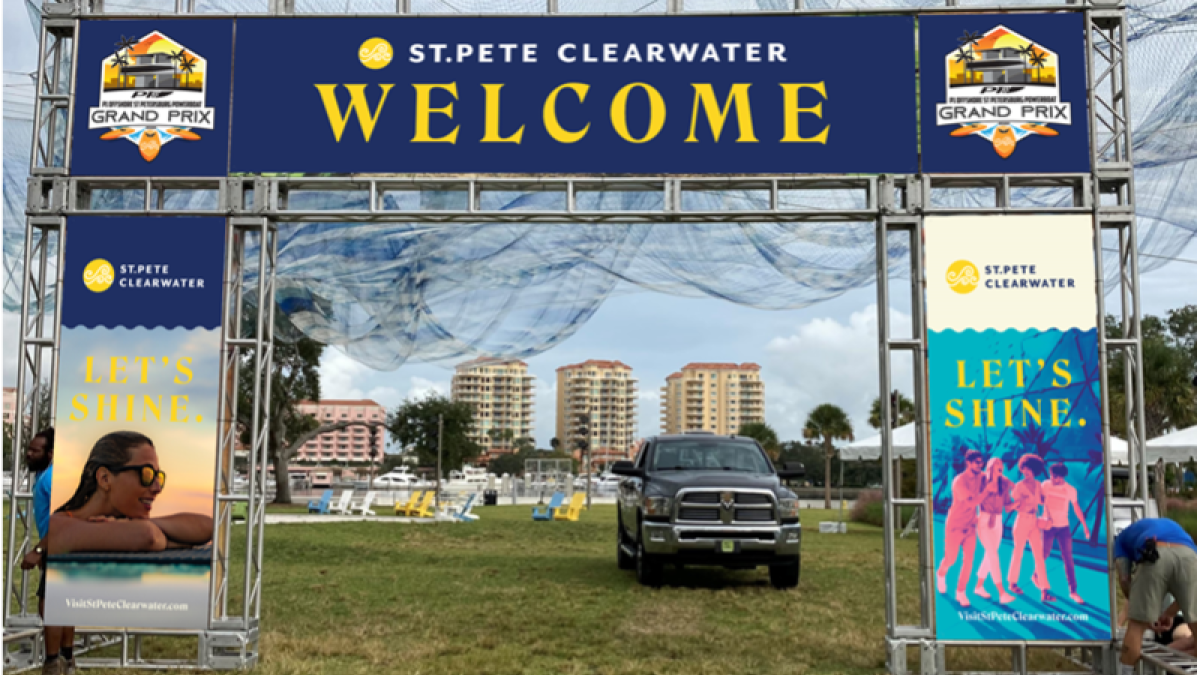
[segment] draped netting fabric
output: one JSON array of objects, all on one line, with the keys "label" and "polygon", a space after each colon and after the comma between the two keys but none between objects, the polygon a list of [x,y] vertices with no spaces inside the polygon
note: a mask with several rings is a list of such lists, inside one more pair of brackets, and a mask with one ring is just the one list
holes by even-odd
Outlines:
[{"label": "draped netting fabric", "polygon": [[[525,357],[550,349],[573,334],[615,293],[645,291],[713,298],[769,310],[803,308],[875,282],[875,243],[872,223],[765,223],[645,224],[611,222],[598,224],[281,224],[276,302],[284,335],[309,335],[376,369],[391,370],[411,360],[437,362],[478,354]],[[1174,257],[1193,259],[1196,230],[1196,4],[1185,0],[1131,0],[1129,56],[1141,272],[1148,274]],[[32,129],[32,85],[6,72],[4,134],[4,310],[18,312],[26,185]],[[416,13],[544,12],[544,0],[412,0]],[[706,210],[767,208],[766,193],[746,191],[685,192],[685,208]],[[660,193],[580,193],[578,208],[616,211],[662,208]],[[563,207],[561,193],[484,192],[483,208],[517,211]],[[297,13],[393,12],[396,0],[297,0]],[[809,210],[865,208],[860,196],[831,192],[788,193],[781,206]],[[429,192],[388,193],[384,209],[465,207],[463,193]],[[791,0],[686,0],[687,11],[754,11],[790,8]],[[291,196],[291,208],[326,209],[361,207],[366,195],[301,193]],[[934,0],[806,0],[805,7],[840,9],[936,6]],[[935,192],[939,206],[990,206],[994,195],[985,189]],[[263,12],[267,0],[198,0],[198,12]],[[1014,194],[1014,206],[1066,204],[1071,197],[1062,190],[1025,189]],[[175,0],[106,0],[105,7],[122,12],[170,12]],[[663,13],[666,0],[605,0],[605,12]],[[215,207],[215,195],[181,192],[169,194],[167,208]],[[892,276],[907,275],[907,240],[899,234],[887,246]],[[116,192],[95,195],[96,206],[139,208],[142,195]],[[560,12],[595,11],[590,0],[559,0]],[[1116,255],[1106,255],[1105,287],[1116,285]],[[38,13],[30,6],[33,32]],[[256,266],[255,241],[249,259]]]}]

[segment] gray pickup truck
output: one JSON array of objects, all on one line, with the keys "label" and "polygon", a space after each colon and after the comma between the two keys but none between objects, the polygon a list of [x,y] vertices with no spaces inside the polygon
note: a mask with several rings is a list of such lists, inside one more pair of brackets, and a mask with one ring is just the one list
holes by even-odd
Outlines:
[{"label": "gray pickup truck", "polygon": [[647,586],[661,585],[664,565],[700,565],[742,569],[768,565],[771,585],[783,589],[798,586],[800,567],[800,541],[799,504],[796,496],[780,480],[804,476],[803,465],[790,464],[778,472],[756,440],[745,437],[690,433],[648,438],[633,462],[616,462],[610,471],[623,477],[617,489],[618,515],[617,559],[620,569],[636,569],[638,582]]}]

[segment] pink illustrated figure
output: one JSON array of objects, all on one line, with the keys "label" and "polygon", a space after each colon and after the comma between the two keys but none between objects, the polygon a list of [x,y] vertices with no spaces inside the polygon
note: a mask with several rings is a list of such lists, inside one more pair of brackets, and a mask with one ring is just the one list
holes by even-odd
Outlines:
[{"label": "pink illustrated figure", "polygon": [[988,461],[985,476],[984,496],[980,504],[977,532],[978,540],[984,551],[984,557],[977,574],[977,583],[974,590],[975,594],[986,599],[991,597],[985,587],[986,581],[990,577],[999,594],[1000,602],[1004,604],[1012,602],[1015,598],[1006,591],[1002,581],[999,551],[1003,537],[1004,525],[1004,513],[1013,509],[1013,501],[1010,493],[1013,486],[1013,482],[1003,475],[1003,461],[998,458],[993,458]]},{"label": "pink illustrated figure", "polygon": [[984,497],[983,456],[976,450],[970,450],[965,454],[966,468],[952,483],[952,502],[944,524],[944,555],[937,572],[937,586],[940,593],[946,593],[945,576],[957,560],[961,549],[963,555],[963,562],[958,578],[956,599],[963,608],[971,605],[966,590],[973,566],[976,541],[977,508]]},{"label": "pink illustrated figure", "polygon": [[[1074,602],[1082,604],[1084,600],[1077,593],[1069,509],[1072,508],[1080,522],[1085,538],[1090,538],[1090,532],[1078,502],[1077,489],[1066,482],[1067,467],[1059,461],[1050,467],[1051,478],[1041,483],[1046,515],[1050,521],[1050,528],[1045,530],[1043,550],[1047,556],[1052,552],[1054,544],[1058,544],[1068,582],[1070,597]],[[1045,576],[1035,576],[1034,581],[1037,585]],[[1043,587],[1048,589],[1049,585],[1047,578]]]},{"label": "pink illustrated figure", "polygon": [[1043,502],[1042,488],[1036,477],[1045,470],[1045,462],[1038,455],[1024,454],[1017,463],[1024,478],[1014,486],[1011,495],[1018,515],[1013,526],[1013,551],[1007,578],[1010,594],[1024,594],[1017,584],[1026,545],[1032,550],[1035,566],[1034,583],[1042,592],[1042,601],[1051,602],[1055,599],[1049,592],[1045,567],[1043,525],[1049,525],[1049,521],[1038,517],[1039,508]]}]

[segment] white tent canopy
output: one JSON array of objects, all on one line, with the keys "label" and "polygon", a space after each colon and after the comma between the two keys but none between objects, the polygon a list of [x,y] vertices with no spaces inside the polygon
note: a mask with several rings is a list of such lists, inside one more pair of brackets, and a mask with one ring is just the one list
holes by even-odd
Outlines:
[{"label": "white tent canopy", "polygon": [[[880,458],[882,450],[882,435],[875,435],[868,438],[853,442],[839,450],[842,460],[875,460]],[[893,429],[892,436],[894,457],[909,459],[915,457],[915,422]],[[1128,443],[1118,437],[1110,437],[1110,453],[1113,464],[1128,464]],[[1152,462],[1163,454],[1157,454],[1154,447],[1155,441],[1150,441],[1148,453]],[[1191,428],[1191,456],[1195,456],[1195,428]],[[1166,461],[1170,462],[1182,460],[1171,459],[1170,455],[1166,455]],[[1156,440],[1165,440],[1170,438],[1173,434]]]},{"label": "white tent canopy", "polygon": [[1156,462],[1160,458],[1169,463],[1181,463],[1197,457],[1197,426],[1187,428],[1173,432],[1147,442],[1147,455],[1152,462]]}]

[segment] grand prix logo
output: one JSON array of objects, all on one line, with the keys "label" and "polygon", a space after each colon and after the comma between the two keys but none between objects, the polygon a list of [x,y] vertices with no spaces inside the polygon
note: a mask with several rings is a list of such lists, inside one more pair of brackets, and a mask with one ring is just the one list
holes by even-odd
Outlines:
[{"label": "grand prix logo", "polygon": [[124,37],[116,44],[117,50],[102,61],[99,105],[89,109],[89,129],[111,129],[100,137],[104,140],[125,139],[137,145],[141,155],[148,163],[156,158],[164,145],[176,140],[198,141],[202,138],[191,129],[214,129],[214,109],[205,106],[206,59],[155,30],[139,40]]},{"label": "grand prix logo", "polygon": [[991,142],[996,154],[1005,159],[1012,155],[1018,142],[1031,136],[1057,136],[1059,132],[1047,125],[1071,125],[1070,103],[1061,102],[1059,86],[1059,61],[1056,53],[1000,25],[981,35],[977,32],[964,31],[958,48],[945,56],[947,101],[936,106],[938,126],[958,126],[950,134],[957,137],[979,136]]}]

